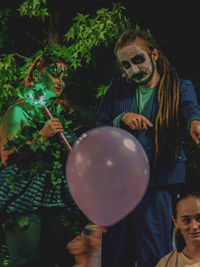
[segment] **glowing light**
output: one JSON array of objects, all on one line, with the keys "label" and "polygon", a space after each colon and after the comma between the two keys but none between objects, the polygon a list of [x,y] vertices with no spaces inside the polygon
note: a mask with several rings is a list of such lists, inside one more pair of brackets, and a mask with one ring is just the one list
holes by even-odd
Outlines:
[{"label": "glowing light", "polygon": [[54,96],[54,94],[49,94],[45,91],[41,92],[43,94],[41,94],[37,96],[36,97],[36,92],[35,92],[32,90],[30,90],[26,95],[25,93],[25,98],[24,96],[26,102],[31,103],[29,104],[34,105],[38,107],[42,107],[45,106],[48,99]]}]

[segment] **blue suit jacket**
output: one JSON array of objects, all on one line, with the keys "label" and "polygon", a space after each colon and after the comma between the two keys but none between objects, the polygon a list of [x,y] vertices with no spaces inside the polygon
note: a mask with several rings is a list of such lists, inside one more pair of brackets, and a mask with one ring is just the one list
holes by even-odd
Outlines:
[{"label": "blue suit jacket", "polygon": [[[185,180],[185,163],[186,159],[183,148],[183,139],[185,130],[188,125],[189,128],[189,123],[192,119],[196,119],[200,120],[200,108],[197,102],[197,98],[191,81],[180,79],[180,89],[179,112],[179,117],[181,132],[180,139],[178,145],[178,156],[176,162],[170,160],[160,161],[159,162],[154,170],[151,174],[155,177],[156,185],[159,186],[164,186],[172,184],[183,183]],[[134,94],[136,89],[133,83],[128,83],[122,76],[117,76],[112,80],[110,85],[105,95],[102,100],[97,113],[96,126],[103,126],[108,125],[113,126],[113,119],[121,113],[130,111],[131,103],[132,103]],[[158,109],[157,92],[156,92],[151,113],[150,120],[154,125]],[[155,147],[155,134],[154,127],[147,129],[151,141],[152,147],[153,151]],[[137,138],[137,132],[131,131]],[[124,129],[129,130],[126,126]]]}]

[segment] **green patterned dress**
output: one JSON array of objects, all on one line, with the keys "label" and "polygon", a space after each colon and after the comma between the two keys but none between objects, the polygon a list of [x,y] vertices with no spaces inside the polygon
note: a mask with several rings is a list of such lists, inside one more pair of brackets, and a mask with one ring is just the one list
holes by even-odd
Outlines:
[{"label": "green patterned dress", "polygon": [[[70,223],[74,227],[78,222],[80,227],[86,224],[87,220],[77,206],[72,197],[69,190],[66,178],[65,168],[68,154],[56,134],[47,140],[48,141],[31,148],[31,146],[24,144],[26,139],[29,140],[35,136],[44,125],[46,120],[41,112],[38,112],[34,115],[25,111],[23,105],[13,105],[10,110],[10,114],[15,109],[23,113],[26,119],[26,122],[18,135],[18,138],[10,141],[10,147],[15,146],[15,147],[19,146],[19,150],[10,156],[8,159],[9,164],[1,169],[0,176],[0,202],[1,220],[9,218],[12,215],[24,215],[33,213],[37,213],[38,209],[43,208],[62,208]],[[69,116],[67,123],[62,115],[61,109],[57,108],[52,108],[51,111],[53,116],[59,118],[65,130],[64,134],[72,146],[76,139],[76,136],[72,129],[75,126]]]}]

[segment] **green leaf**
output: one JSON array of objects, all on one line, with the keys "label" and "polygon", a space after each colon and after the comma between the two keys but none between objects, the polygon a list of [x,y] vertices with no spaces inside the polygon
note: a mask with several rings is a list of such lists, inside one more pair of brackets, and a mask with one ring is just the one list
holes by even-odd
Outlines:
[{"label": "green leaf", "polygon": [[21,4],[17,10],[20,14],[20,16],[24,16],[26,15],[30,17],[31,18],[32,16],[39,17],[44,21],[45,17],[48,16],[49,16],[48,10],[46,6],[47,5],[46,0],[25,0],[25,1],[21,3]]},{"label": "green leaf", "polygon": [[108,88],[108,85],[101,85],[97,88],[97,92],[96,97],[99,98],[103,96],[103,94],[104,96]]},{"label": "green leaf", "polygon": [[22,216],[18,218],[17,221],[18,225],[22,228],[27,227],[30,223],[30,218],[28,217]]},{"label": "green leaf", "polygon": [[16,185],[13,184],[9,185],[9,189],[12,190],[16,189],[15,188],[15,186]]}]

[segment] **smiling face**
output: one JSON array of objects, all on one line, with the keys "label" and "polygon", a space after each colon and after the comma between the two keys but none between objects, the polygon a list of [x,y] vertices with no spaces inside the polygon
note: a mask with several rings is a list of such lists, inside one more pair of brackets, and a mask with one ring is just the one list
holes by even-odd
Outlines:
[{"label": "smiling face", "polygon": [[148,53],[144,43],[142,40],[136,39],[134,42],[128,45],[121,48],[117,51],[117,56],[119,61],[122,66],[128,77],[129,78],[137,83],[137,84],[142,85],[147,85],[152,79],[155,72],[155,64],[158,57],[158,53],[157,49],[153,49],[151,56]]},{"label": "smiling face", "polygon": [[192,244],[200,246],[200,198],[198,198],[194,196],[190,196],[180,201],[177,205],[177,216],[175,219],[173,216],[173,220],[177,230],[179,228],[183,236],[187,246],[192,243]]},{"label": "smiling face", "polygon": [[66,65],[62,62],[56,62],[46,67],[42,73],[43,75],[47,75],[50,79],[51,84],[49,89],[54,92],[54,93],[56,96],[60,96],[65,86],[66,72]]}]

